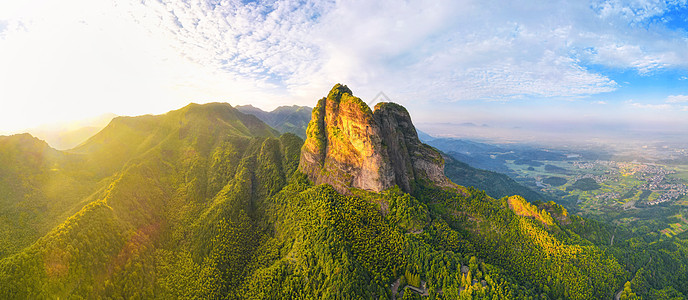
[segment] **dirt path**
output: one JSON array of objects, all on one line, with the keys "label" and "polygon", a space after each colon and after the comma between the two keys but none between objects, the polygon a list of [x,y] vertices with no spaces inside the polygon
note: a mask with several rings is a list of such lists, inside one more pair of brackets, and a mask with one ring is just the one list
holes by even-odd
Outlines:
[{"label": "dirt path", "polygon": [[392,299],[396,299],[395,298],[397,294],[400,283],[401,276],[392,284],[391,288],[392,294]]}]

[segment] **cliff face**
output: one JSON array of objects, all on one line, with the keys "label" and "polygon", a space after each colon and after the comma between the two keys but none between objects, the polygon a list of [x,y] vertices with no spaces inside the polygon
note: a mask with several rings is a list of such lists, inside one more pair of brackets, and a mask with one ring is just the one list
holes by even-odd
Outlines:
[{"label": "cliff face", "polygon": [[307,138],[302,150],[299,169],[317,184],[328,183],[341,193],[348,194],[351,187],[378,192],[396,185],[406,192],[412,192],[418,182],[424,181],[446,186],[450,183],[443,173],[444,161],[436,150],[420,142],[409,115],[403,107],[393,103],[381,103],[375,106],[375,112],[371,110],[361,99],[353,96],[351,90],[344,85],[336,84],[326,98],[321,99],[313,110],[312,117],[307,130]]}]

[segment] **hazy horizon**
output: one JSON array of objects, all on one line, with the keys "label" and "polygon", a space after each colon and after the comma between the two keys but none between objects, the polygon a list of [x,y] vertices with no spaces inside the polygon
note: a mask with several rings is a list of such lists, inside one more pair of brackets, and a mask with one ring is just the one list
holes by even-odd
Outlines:
[{"label": "hazy horizon", "polygon": [[[672,148],[688,148],[688,126],[677,126],[669,122],[631,122],[588,119],[581,122],[528,119],[502,120],[458,117],[450,120],[418,121],[417,111],[409,110],[417,129],[437,138],[450,138],[470,140],[495,144],[531,144],[545,147],[576,148],[605,147],[609,150],[621,151],[638,150],[644,147],[656,148],[666,144]],[[118,115],[110,113],[97,116],[68,121],[42,124],[36,127],[8,132],[0,131],[0,135],[9,135],[23,133],[29,133],[48,142],[52,147],[62,150],[71,148],[61,144],[60,140],[65,134],[81,131],[88,128],[88,137],[82,132],[79,137],[84,136],[83,140],[100,131],[93,128],[104,128],[110,120]],[[268,111],[270,110],[254,105],[252,106]]]}]

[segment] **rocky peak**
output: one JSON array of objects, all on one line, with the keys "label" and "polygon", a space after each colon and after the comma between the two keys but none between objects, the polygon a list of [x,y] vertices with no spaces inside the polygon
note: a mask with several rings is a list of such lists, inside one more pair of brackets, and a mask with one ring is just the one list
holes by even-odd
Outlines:
[{"label": "rocky peak", "polygon": [[373,112],[360,98],[354,97],[350,89],[344,85],[336,84],[326,98],[321,99],[313,110],[312,117],[307,130],[307,138],[301,153],[300,168],[316,184],[329,183],[341,193],[348,194],[351,187],[378,192],[396,185],[406,192],[412,192],[418,182],[434,183],[445,186],[451,184],[443,173],[444,161],[436,150],[420,142],[408,112],[402,106],[392,103],[379,103]]}]

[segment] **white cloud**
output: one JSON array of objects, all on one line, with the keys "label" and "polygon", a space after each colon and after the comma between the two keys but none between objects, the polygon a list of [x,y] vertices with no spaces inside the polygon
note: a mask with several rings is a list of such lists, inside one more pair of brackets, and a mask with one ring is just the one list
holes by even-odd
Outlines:
[{"label": "white cloud", "polygon": [[598,13],[601,18],[606,19],[621,19],[634,25],[640,25],[652,18],[662,16],[667,9],[671,7],[685,6],[686,2],[685,0],[664,1],[654,0],[637,0],[633,1],[611,0],[604,0],[602,1],[593,1],[592,6]]},{"label": "white cloud", "polygon": [[[255,4],[246,6],[232,2],[223,2],[214,6],[198,0],[189,4],[148,2],[132,11],[153,15],[153,28],[170,33],[180,51],[195,61],[217,66],[230,73],[254,79],[265,84],[265,88],[285,89],[294,95],[305,95],[316,86],[320,89],[329,87],[333,82],[342,81],[361,87],[365,92],[373,94],[378,89],[394,89],[411,90],[419,96],[452,101],[466,99],[504,99],[527,96],[546,97],[569,97],[609,92],[619,88],[614,81],[584,67],[585,62],[625,69],[634,69],[645,75],[663,68],[687,65],[679,51],[688,45],[679,34],[666,34],[664,29],[648,30],[634,25],[661,14],[670,6],[659,3],[624,3],[616,1],[585,3],[554,2],[536,6],[523,2],[494,4],[471,1],[408,1],[401,4],[395,1],[376,1],[308,2],[301,4],[286,1],[263,5]],[[433,92],[422,92],[418,87],[437,87]]]},{"label": "white cloud", "polygon": [[688,95],[669,95],[664,103],[642,103],[631,100],[625,102],[631,106],[631,107],[641,109],[652,111],[662,111],[683,112],[688,111],[688,105],[682,105],[688,102]]},{"label": "white cloud", "polygon": [[684,103],[688,102],[688,95],[671,95],[667,97],[666,103]]},{"label": "white cloud", "polygon": [[661,55],[670,55],[668,54],[647,54],[638,45],[604,45],[596,49],[597,53],[594,59],[595,62],[621,68],[625,68],[629,67],[635,69],[641,74],[647,74],[653,71],[666,67],[670,63]]},{"label": "white cloud", "polygon": [[206,0],[178,1],[154,0],[124,2],[105,0],[79,0],[64,2],[33,0],[0,3],[0,99],[2,106],[0,129],[24,122],[12,116],[43,111],[41,118],[71,117],[76,114],[93,114],[111,111],[120,114],[157,113],[194,101],[228,101],[234,104],[250,102],[266,108],[297,102],[310,105],[336,82],[348,83],[358,95],[372,97],[382,90],[396,101],[415,101],[500,100],[538,98],[575,98],[614,91],[620,87],[613,79],[588,66],[593,64],[637,72],[648,76],[668,68],[688,69],[688,41],[682,32],[669,30],[660,22],[652,21],[682,1],[667,5],[658,1],[552,1],[548,2],[514,1],[497,2],[469,0],[350,1],[326,0],[250,2],[231,0],[210,1]]},{"label": "white cloud", "polygon": [[503,99],[526,96],[551,97],[568,97],[613,91],[618,85],[607,77],[587,70],[569,56],[568,50],[562,46],[572,33],[572,25],[566,24],[542,32],[537,20],[531,20],[531,16],[522,16],[514,20],[494,18],[493,14],[504,14],[516,9],[518,13],[527,14],[530,7],[485,7],[474,1],[410,1],[402,4],[392,1],[352,1],[346,2],[295,5],[290,2],[278,2],[272,5],[237,6],[233,1],[211,6],[199,1],[192,4],[145,2],[145,6],[131,9],[153,31],[168,34],[178,49],[192,60],[215,66],[230,73],[251,78],[265,84],[265,88],[287,88],[287,92],[297,95],[306,95],[316,85],[320,91],[339,81],[362,87],[363,93],[374,94],[380,89],[398,89],[421,97],[453,101],[467,99]]},{"label": "white cloud", "polygon": [[640,103],[634,102],[629,104],[632,105],[630,106],[641,109],[656,110],[675,110],[676,106],[670,104],[664,103],[658,104],[644,103]]}]

